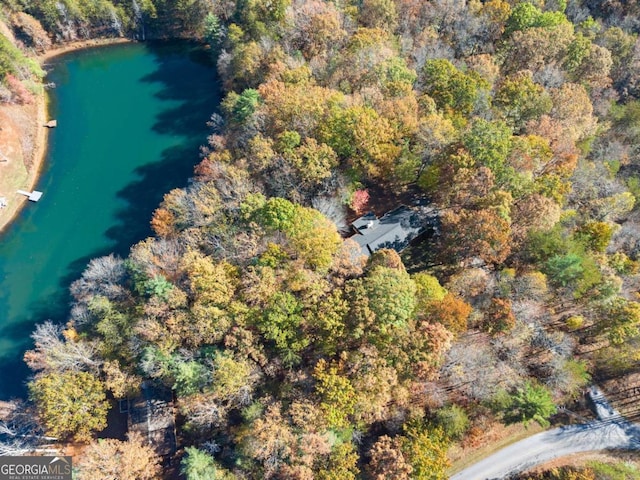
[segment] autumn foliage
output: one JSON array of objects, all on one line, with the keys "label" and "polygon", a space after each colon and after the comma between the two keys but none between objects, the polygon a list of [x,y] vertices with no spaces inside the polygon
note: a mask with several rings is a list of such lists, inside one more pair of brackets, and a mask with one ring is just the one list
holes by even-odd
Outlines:
[{"label": "autumn foliage", "polygon": [[[150,221],[155,236],[133,245],[126,259],[111,256],[93,260],[71,289],[74,301],[67,326],[59,328],[48,322],[36,327],[34,348],[24,357],[35,374],[29,389],[43,427],[54,437],[87,440],[105,424],[107,394],[119,398],[133,394],[143,380],[173,393],[180,415],[179,436],[187,447],[180,462],[185,478],[279,478],[320,479],[447,478],[447,450],[452,442],[478,443],[485,425],[501,421],[546,424],[558,401],[564,403],[589,380],[586,364],[607,375],[635,369],[640,333],[640,308],[635,296],[640,248],[637,208],[640,128],[640,51],[632,25],[640,11],[633,2],[563,2],[370,0],[332,3],[314,0],[139,2],[137,13],[105,0],[91,3],[66,0],[67,10],[45,0],[26,7],[54,38],[102,28],[105,34],[137,33],[142,26],[161,36],[202,35],[218,69],[223,98],[191,183],[166,193]],[[352,239],[347,217],[408,204],[424,218],[424,232],[405,252],[383,249],[369,255]],[[91,444],[83,467],[88,472],[119,469],[106,455],[131,459],[131,470],[153,479],[158,462],[134,439]],[[5,95],[28,104],[22,81],[37,77],[14,49],[0,42],[0,70]],[[29,16],[14,23],[34,42],[47,43]],[[573,359],[578,351],[588,362]]]}]

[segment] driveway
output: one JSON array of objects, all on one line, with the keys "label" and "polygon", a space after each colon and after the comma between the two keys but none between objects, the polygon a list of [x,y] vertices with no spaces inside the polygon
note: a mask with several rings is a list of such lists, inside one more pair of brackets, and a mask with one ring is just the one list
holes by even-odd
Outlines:
[{"label": "driveway", "polygon": [[452,476],[450,480],[486,480],[501,479],[511,474],[523,471],[556,458],[580,452],[614,449],[640,449],[640,426],[630,423],[611,407],[602,393],[597,387],[591,387],[589,393],[599,419],[584,424],[565,426],[537,434],[509,446]]}]

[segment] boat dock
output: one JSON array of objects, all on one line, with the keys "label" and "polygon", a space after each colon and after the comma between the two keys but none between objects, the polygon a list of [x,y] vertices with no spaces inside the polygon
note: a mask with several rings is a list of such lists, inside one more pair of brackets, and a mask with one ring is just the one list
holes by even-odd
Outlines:
[{"label": "boat dock", "polygon": [[44,192],[37,191],[29,192],[22,190],[18,190],[17,193],[27,196],[29,200],[33,202],[37,202],[42,196]]}]

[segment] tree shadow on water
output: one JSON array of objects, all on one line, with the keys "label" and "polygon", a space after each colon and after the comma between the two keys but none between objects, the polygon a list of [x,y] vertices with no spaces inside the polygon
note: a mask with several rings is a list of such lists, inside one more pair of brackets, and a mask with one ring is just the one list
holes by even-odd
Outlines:
[{"label": "tree shadow on water", "polygon": [[125,257],[131,246],[151,234],[149,220],[165,194],[172,189],[186,186],[200,157],[200,146],[204,144],[209,133],[206,123],[212,114],[217,110],[220,98],[219,85],[214,66],[206,50],[185,42],[147,43],[148,50],[156,57],[157,69],[140,80],[152,84],[161,84],[161,89],[156,95],[159,101],[166,101],[167,107],[158,114],[152,127],[158,134],[179,137],[174,145],[164,150],[156,161],[136,169],[137,178],[118,192],[118,197],[127,204],[116,213],[116,221],[104,234],[113,242],[113,248],[96,250],[69,263],[56,293],[42,299],[21,315],[22,319],[7,325],[0,325],[0,337],[15,346],[0,358],[0,400],[27,396],[25,383],[30,373],[23,360],[24,351],[32,347],[32,340],[25,331],[25,325],[34,325],[49,319],[57,323],[64,323],[68,317],[71,299],[69,287],[81,274],[91,259],[112,253]]},{"label": "tree shadow on water", "polygon": [[79,278],[91,260],[112,253],[112,249],[102,249],[80,257],[68,264],[65,274],[58,280],[58,287],[54,293],[44,297],[30,305],[28,309],[22,312],[21,318],[9,324],[0,324],[0,338],[6,341],[11,347],[0,352],[0,400],[9,400],[13,398],[26,398],[27,394],[26,382],[32,374],[23,360],[24,352],[34,347],[30,335],[35,325],[47,321],[51,321],[56,324],[63,324],[68,321],[72,297],[70,291],[70,285]]},{"label": "tree shadow on water", "polygon": [[186,186],[189,178],[192,174],[194,165],[198,160],[198,149],[194,150],[187,147],[173,147],[164,151],[160,162],[138,168],[135,172],[140,176],[139,180],[132,182],[118,192],[118,197],[124,199],[128,205],[116,212],[117,223],[107,230],[106,235],[117,243],[113,253],[122,256],[126,256],[131,246],[141,240],[151,235],[150,221],[154,211],[159,205],[166,193],[173,189]]},{"label": "tree shadow on water", "polygon": [[207,132],[206,122],[217,108],[220,100],[219,80],[210,53],[199,45],[187,42],[172,42],[168,43],[149,43],[148,48],[155,57],[158,67],[156,71],[142,78],[142,82],[153,84],[160,84],[163,88],[154,95],[160,100],[174,103],[178,102],[178,105],[164,110],[158,115],[153,128],[157,133],[183,136],[203,142]]},{"label": "tree shadow on water", "polygon": [[134,171],[139,177],[118,192],[118,197],[126,201],[126,206],[117,212],[117,223],[106,232],[107,236],[116,242],[115,253],[125,256],[131,245],[152,234],[149,224],[153,212],[159,205],[164,195],[172,189],[186,186],[195,166],[200,161],[200,146],[205,144],[209,130],[206,124],[218,107],[220,99],[219,82],[208,52],[201,47],[188,42],[150,43],[147,48],[156,56],[157,70],[142,78],[142,82],[162,84],[162,89],[155,95],[159,100],[167,102],[167,107],[156,116],[153,130],[160,134],[181,137],[180,143],[164,150],[158,161],[139,167]]},{"label": "tree shadow on water", "polygon": [[0,337],[12,347],[3,349],[0,359],[0,400],[9,400],[13,398],[26,397],[27,393],[26,382],[32,373],[23,360],[24,352],[34,346],[30,337],[31,329],[25,329],[25,325],[34,325],[48,319],[58,323],[62,322],[66,319],[68,301],[64,301],[68,296],[67,290],[61,290],[41,300],[23,313],[23,317],[18,321],[0,326]]}]

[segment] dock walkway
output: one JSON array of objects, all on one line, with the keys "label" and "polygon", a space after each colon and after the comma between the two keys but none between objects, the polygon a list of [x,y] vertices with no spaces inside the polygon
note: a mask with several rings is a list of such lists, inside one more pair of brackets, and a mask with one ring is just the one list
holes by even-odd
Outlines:
[{"label": "dock walkway", "polygon": [[29,192],[22,190],[18,190],[17,193],[27,196],[30,201],[35,202],[39,201],[43,194],[43,192],[38,191],[34,190],[33,192]]}]

